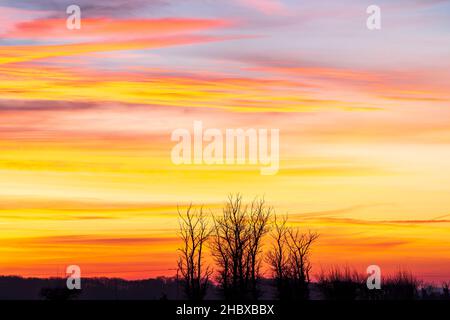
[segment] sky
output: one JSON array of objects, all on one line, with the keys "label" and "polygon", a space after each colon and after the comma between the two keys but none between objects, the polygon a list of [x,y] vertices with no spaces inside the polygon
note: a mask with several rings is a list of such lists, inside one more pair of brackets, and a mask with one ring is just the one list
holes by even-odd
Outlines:
[{"label": "sky", "polygon": [[[0,54],[0,274],[44,277],[65,275],[66,265],[80,265],[83,276],[103,276],[135,279],[175,274],[178,240],[177,206],[183,208],[191,203],[219,213],[228,194],[241,192],[247,202],[260,195],[280,214],[289,214],[290,224],[321,233],[312,253],[313,273],[337,265],[348,265],[364,273],[367,266],[377,264],[385,274],[406,268],[427,281],[438,283],[450,277],[450,1],[422,0],[375,1],[381,9],[381,30],[368,30],[366,9],[374,1],[202,0],[16,1],[0,0]],[[280,129],[280,168],[276,175],[264,176],[255,165],[174,165],[171,160],[171,133],[178,128],[192,129],[194,120],[201,120],[205,128],[271,128]],[[66,29],[67,5],[78,4],[81,9],[81,30]]]}]

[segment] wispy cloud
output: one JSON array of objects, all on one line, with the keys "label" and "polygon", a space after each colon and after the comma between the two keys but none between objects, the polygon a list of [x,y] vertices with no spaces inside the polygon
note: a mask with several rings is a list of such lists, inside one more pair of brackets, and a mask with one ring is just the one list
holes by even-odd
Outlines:
[{"label": "wispy cloud", "polygon": [[193,31],[206,30],[217,28],[223,28],[231,25],[230,21],[219,19],[172,18],[148,19],[123,19],[101,18],[85,18],[81,29],[75,31],[66,29],[66,19],[40,19],[18,23],[11,29],[7,32],[1,35],[2,38],[19,39],[46,40],[51,39],[52,41],[65,40],[73,41],[79,39],[86,40],[101,40],[105,41],[108,39],[117,41],[121,39],[151,38],[165,35],[185,33],[186,34]]},{"label": "wispy cloud", "polygon": [[22,240],[30,245],[45,245],[47,244],[52,246],[59,245],[89,245],[93,246],[97,245],[102,246],[102,245],[115,246],[140,245],[148,245],[178,243],[179,239],[176,237],[123,237],[116,235],[113,237],[101,237],[94,235],[72,235],[68,236],[58,236],[42,237]]},{"label": "wispy cloud", "polygon": [[0,64],[4,64],[22,62],[58,57],[86,54],[100,52],[104,52],[126,50],[131,50],[159,48],[181,45],[219,41],[230,39],[230,37],[198,36],[173,36],[169,37],[156,38],[106,42],[51,45],[21,46],[8,46],[0,48]]}]

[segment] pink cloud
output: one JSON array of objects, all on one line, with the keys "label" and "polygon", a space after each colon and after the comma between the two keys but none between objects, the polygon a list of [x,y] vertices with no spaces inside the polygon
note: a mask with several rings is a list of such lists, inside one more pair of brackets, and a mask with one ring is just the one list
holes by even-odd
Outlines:
[{"label": "pink cloud", "polygon": [[286,7],[278,0],[238,0],[239,3],[244,6],[255,9],[256,10],[267,15],[283,15],[287,13],[288,11]]},{"label": "pink cloud", "polygon": [[231,22],[218,19],[169,18],[157,19],[123,19],[93,18],[86,18],[82,20],[82,28],[76,32],[69,30],[65,27],[66,23],[65,19],[39,19],[37,20],[16,22],[9,32],[3,33],[1,37],[17,39],[51,39],[98,38],[102,39],[107,38],[135,38],[144,32],[146,37],[161,35],[185,33],[194,31],[217,28],[230,26]]},{"label": "pink cloud", "polygon": [[49,15],[51,13],[48,11],[43,11],[19,9],[14,8],[0,7],[0,15],[2,19],[2,22],[0,26],[0,34],[7,32],[17,24],[25,20],[31,20],[36,19],[43,18]]}]

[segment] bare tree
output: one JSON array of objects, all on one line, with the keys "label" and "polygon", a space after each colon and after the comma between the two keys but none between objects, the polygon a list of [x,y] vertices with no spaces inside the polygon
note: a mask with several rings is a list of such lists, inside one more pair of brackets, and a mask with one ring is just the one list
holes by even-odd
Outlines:
[{"label": "bare tree", "polygon": [[310,272],[311,270],[310,256],[311,246],[318,238],[318,234],[310,231],[306,233],[301,232],[298,228],[287,227],[287,216],[278,221],[275,215],[275,225],[273,237],[274,241],[272,249],[268,255],[268,261],[271,266],[276,283],[279,299],[308,299],[309,295]]},{"label": "bare tree", "polygon": [[287,235],[288,229],[286,225],[287,221],[287,216],[282,217],[280,221],[277,215],[274,215],[274,230],[272,235],[273,241],[272,249],[268,253],[267,260],[272,269],[273,276],[278,293],[278,298],[281,300],[285,300],[291,298],[290,278],[289,255],[289,250],[287,246]]},{"label": "bare tree", "polygon": [[261,275],[260,274],[261,265],[263,260],[259,257],[262,255],[262,243],[263,237],[269,232],[269,219],[272,211],[271,207],[266,206],[265,201],[262,197],[261,199],[255,199],[251,205],[249,221],[249,231],[250,235],[247,253],[247,275],[249,275],[250,281],[250,287],[252,298],[258,298],[259,294],[257,282]]},{"label": "bare tree", "polygon": [[299,229],[291,229],[288,230],[287,236],[288,245],[290,252],[290,268],[291,278],[294,284],[294,297],[301,299],[308,299],[309,295],[309,289],[311,265],[309,257],[311,245],[317,240],[318,234],[310,231],[306,233],[301,233]]},{"label": "bare tree", "polygon": [[211,233],[202,207],[197,211],[193,209],[191,204],[186,210],[185,214],[181,213],[178,208],[180,236],[183,241],[183,247],[179,249],[178,270],[181,274],[186,296],[189,300],[202,300],[205,296],[212,270],[208,267],[204,267],[204,252],[205,244]]},{"label": "bare tree", "polygon": [[257,299],[259,294],[258,289],[258,280],[260,276],[262,245],[262,240],[264,236],[268,231],[268,222],[272,209],[266,205],[264,199],[254,200],[250,207],[242,204],[242,196],[238,194],[234,196],[230,195],[221,215],[214,218],[214,234],[212,244],[212,253],[218,267],[218,281],[223,291],[225,299]]}]

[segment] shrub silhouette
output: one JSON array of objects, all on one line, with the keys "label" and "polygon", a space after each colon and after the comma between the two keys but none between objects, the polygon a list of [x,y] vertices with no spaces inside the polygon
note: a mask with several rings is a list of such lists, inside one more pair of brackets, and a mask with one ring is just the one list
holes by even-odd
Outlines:
[{"label": "shrub silhouette", "polygon": [[410,300],[418,298],[418,289],[420,282],[411,272],[405,271],[399,271],[392,276],[387,277],[387,279],[382,282],[382,290],[384,295],[384,299],[391,300]]},{"label": "shrub silhouette", "polygon": [[347,267],[343,269],[336,267],[334,267],[327,272],[322,271],[318,278],[318,286],[325,299],[334,300],[355,300],[361,297],[366,288],[365,277],[361,274]]},{"label": "shrub silhouette", "polygon": [[[366,283],[366,276],[350,269],[347,267],[342,270],[338,268],[334,268],[327,272],[322,272],[318,281],[318,285],[325,299],[338,300],[411,300],[419,297],[418,290],[420,282],[413,274],[407,271],[399,271],[391,276],[387,276],[381,283],[381,289],[368,290]],[[423,287],[422,294],[424,298],[435,298],[432,293],[432,288]]]}]

